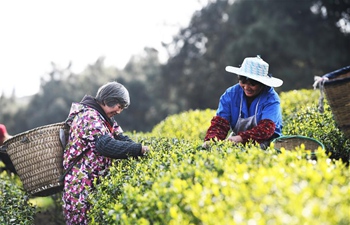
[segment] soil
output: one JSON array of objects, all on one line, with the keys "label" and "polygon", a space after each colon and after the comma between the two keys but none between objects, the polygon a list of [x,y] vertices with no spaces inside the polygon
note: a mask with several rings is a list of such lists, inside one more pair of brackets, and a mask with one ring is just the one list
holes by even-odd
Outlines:
[{"label": "soil", "polygon": [[52,207],[44,211],[40,211],[36,213],[35,217],[34,222],[35,225],[65,225],[65,222],[63,217],[62,210],[60,210],[54,207]]}]

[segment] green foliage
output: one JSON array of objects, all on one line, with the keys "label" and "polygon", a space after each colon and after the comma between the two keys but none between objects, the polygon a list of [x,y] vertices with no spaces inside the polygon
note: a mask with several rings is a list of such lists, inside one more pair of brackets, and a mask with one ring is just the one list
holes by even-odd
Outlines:
[{"label": "green foliage", "polygon": [[326,149],[327,154],[330,154],[330,158],[337,159],[341,159],[345,162],[350,162],[350,142],[344,135],[342,131],[338,128],[334,119],[332,111],[325,98],[323,104],[324,111],[322,114],[319,110],[319,103],[320,92],[313,90],[302,90],[298,91],[294,90],[294,91],[285,92],[280,94],[281,98],[281,104],[284,120],[283,135],[300,135],[313,138],[323,143]]},{"label": "green foliage", "polygon": [[29,199],[21,189],[20,182],[17,177],[13,175],[9,175],[6,171],[0,174],[0,224],[29,224],[27,225],[33,224],[35,211],[37,209],[28,202]]},{"label": "green foliage", "polygon": [[[169,50],[178,47],[175,55],[169,59],[164,68],[165,74],[167,79],[162,87],[166,90],[172,90],[175,94],[168,97],[168,102],[177,102],[179,106],[179,111],[188,110],[186,107],[200,109],[213,108],[217,106],[218,99],[225,89],[235,83],[235,75],[225,72],[224,68],[229,65],[234,66],[239,66],[245,57],[259,55],[271,65],[269,71],[274,76],[280,78],[284,81],[283,85],[275,90],[279,92],[311,87],[315,75],[319,76],[342,67],[348,65],[350,56],[349,47],[350,35],[342,33],[332,16],[327,14],[327,9],[322,6],[335,1],[282,1],[278,0],[240,1],[221,0],[219,1],[212,1],[198,13],[194,14],[188,27],[182,29],[174,39],[173,43],[169,44]],[[337,7],[338,20],[342,15],[347,19],[349,4],[342,4],[338,1],[332,5]]]},{"label": "green foliage", "polygon": [[341,159],[345,162],[350,162],[350,142],[338,128],[334,120],[332,112],[329,105],[325,105],[325,113],[320,113],[316,107],[308,107],[302,106],[299,110],[293,117],[286,121],[282,132],[286,135],[301,135],[313,138],[318,140],[322,142],[325,146],[326,152],[331,154],[330,158]]},{"label": "green foliage", "polygon": [[9,98],[0,95],[0,123],[7,125],[10,133],[14,134],[44,125],[65,120],[72,102],[80,101],[85,94],[94,95],[100,85],[108,81],[116,80],[124,84],[129,90],[132,104],[127,110],[116,118],[125,131],[149,132],[158,123],[168,116],[192,109],[216,108],[221,94],[236,81],[235,75],[228,73],[223,69],[228,65],[239,66],[245,57],[260,54],[270,65],[270,73],[284,80],[282,87],[276,88],[278,92],[311,87],[314,75],[322,75],[348,65],[350,34],[342,32],[337,23],[341,18],[343,23],[349,22],[349,4],[344,1],[323,0],[297,1],[264,0],[254,1],[241,1],[221,0],[212,1],[192,16],[189,26],[181,29],[171,42],[163,44],[170,57],[163,66],[159,60],[156,49],[145,47],[143,54],[132,57],[123,70],[104,66],[104,57],[100,57],[94,64],[88,65],[81,74],[73,74],[70,70],[71,64],[63,69],[53,63],[51,72],[42,77],[40,92],[29,99],[15,99],[14,95]]},{"label": "green foliage", "polygon": [[348,207],[350,200],[350,186],[348,182],[350,175],[348,168],[340,162],[329,160],[322,150],[317,152],[318,162],[305,159],[301,151],[292,152],[288,151],[278,154],[272,149],[264,151],[254,146],[244,149],[242,145],[236,147],[224,142],[217,142],[210,151],[195,150],[199,143],[167,138],[148,138],[148,144],[153,150],[146,159],[134,160],[125,160],[115,163],[108,176],[97,186],[97,192],[90,198],[93,206],[90,214],[91,224],[240,224],[244,224],[248,221],[258,224],[349,224]]},{"label": "green foliage", "polygon": [[154,128],[151,133],[135,133],[130,136],[151,148],[151,152],[146,159],[132,160],[121,160],[114,164],[109,175],[97,185],[97,191],[90,198],[93,208],[90,215],[93,224],[98,224],[103,221],[109,224],[243,224],[248,221],[260,224],[315,224],[319,223],[338,224],[348,224],[350,220],[348,216],[348,206],[350,202],[350,186],[347,181],[350,177],[348,168],[349,144],[337,128],[326,100],[324,104],[325,112],[321,114],[317,108],[319,92],[314,90],[300,90],[281,93],[282,109],[285,118],[283,131],[284,135],[303,135],[319,140],[325,145],[326,151],[319,149],[316,154],[317,161],[309,159],[302,148],[294,152],[282,150],[282,154],[277,154],[272,145],[265,151],[253,145],[241,146],[233,146],[226,142],[216,142],[209,151],[199,150],[204,135],[215,110],[192,110],[168,117]]},{"label": "green foliage", "polygon": [[[350,189],[349,184],[349,168],[345,166],[349,159],[349,142],[336,127],[331,110],[325,101],[325,111],[322,115],[317,109],[319,91],[301,89],[311,86],[313,75],[321,75],[348,64],[350,36],[341,32],[336,24],[341,17],[349,14],[349,6],[342,2],[324,0],[313,6],[315,1],[278,1],[262,0],[258,1],[211,1],[209,5],[194,15],[189,26],[180,31],[169,46],[169,52],[176,52],[163,67],[159,64],[158,56],[153,49],[146,49],[146,56],[131,60],[124,71],[104,67],[102,58],[79,75],[55,68],[42,81],[41,91],[22,107],[14,98],[0,97],[0,122],[6,124],[10,133],[14,134],[40,126],[64,120],[73,101],[78,101],[86,94],[94,95],[101,84],[113,80],[121,81],[130,91],[133,106],[118,119],[125,130],[147,131],[167,115],[171,115],[154,127],[151,133],[131,133],[134,138],[151,147],[152,151],[146,159],[117,161],[111,169],[110,174],[97,185],[97,190],[90,200],[93,206],[90,216],[93,224],[282,224],[349,224]],[[225,73],[224,68],[228,65],[238,66],[246,56],[253,56],[259,53],[269,63],[273,75],[284,80],[284,85],[276,91],[299,89],[300,91],[280,92],[284,123],[283,134],[288,135],[302,135],[318,139],[326,146],[326,152],[317,153],[318,162],[304,159],[303,152],[284,152],[278,155],[271,149],[263,151],[254,146],[232,146],[218,141],[210,151],[199,151],[201,143],[215,110],[185,110],[215,108],[223,91],[234,83],[236,77]],[[17,180],[0,173],[0,224],[32,224],[35,208],[30,205]]]},{"label": "green foliage", "polygon": [[[248,221],[259,224],[348,224],[350,219],[347,215],[350,198],[350,187],[349,183],[350,173],[348,165],[349,143],[337,128],[330,108],[325,100],[324,113],[320,113],[317,108],[319,93],[313,89],[280,93],[284,119],[283,134],[288,135],[302,135],[317,139],[325,145],[326,151],[318,150],[317,161],[310,159],[302,148],[292,152],[282,150],[282,154],[278,154],[271,145],[265,152],[252,144],[234,146],[226,142],[215,142],[209,150],[200,150],[205,133],[209,126],[211,118],[215,115],[215,110],[191,110],[169,116],[154,127],[151,133],[132,132],[127,134],[134,140],[150,147],[151,153],[145,158],[115,161],[108,176],[95,183],[97,189],[89,199],[92,209],[89,215],[92,224],[243,224]],[[11,193],[16,189],[20,190],[20,184],[0,187],[2,195],[12,199],[17,199],[24,193]],[[32,208],[17,210],[5,200],[0,209],[13,209],[13,213],[22,216]]]},{"label": "green foliage", "polygon": [[203,140],[205,136],[207,129],[209,128],[211,119],[215,116],[216,112],[217,111],[210,109],[204,110],[191,110],[177,114],[169,116],[162,121],[154,127],[151,133],[152,136],[160,137],[171,137],[180,139],[191,140],[196,140],[198,139]]},{"label": "green foliage", "polygon": [[284,120],[288,119],[291,115],[292,116],[299,111],[301,107],[310,106],[312,106],[317,105],[320,97],[320,92],[319,90],[307,89],[301,89],[299,90],[293,90],[285,92],[282,92],[279,94],[281,103],[282,112]]},{"label": "green foliage", "polygon": [[94,65],[90,65],[80,74],[71,73],[70,66],[66,68],[59,68],[53,64],[52,71],[41,78],[41,87],[39,93],[35,94],[25,101],[25,105],[21,108],[16,105],[22,102],[17,103],[15,97],[7,98],[4,96],[0,96],[0,122],[6,125],[11,134],[15,134],[48,124],[64,121],[68,114],[72,102],[79,102],[86,94],[95,96],[100,86],[110,81],[117,81],[123,84],[129,91],[132,105],[123,113],[115,118],[125,130],[150,131],[154,125],[163,119],[167,114],[166,107],[162,108],[164,104],[162,96],[157,85],[161,80],[160,70],[161,66],[158,59],[158,55],[153,51],[145,48],[145,54],[137,58],[133,58],[128,64],[124,71],[116,68],[104,66],[104,58],[99,58]]}]

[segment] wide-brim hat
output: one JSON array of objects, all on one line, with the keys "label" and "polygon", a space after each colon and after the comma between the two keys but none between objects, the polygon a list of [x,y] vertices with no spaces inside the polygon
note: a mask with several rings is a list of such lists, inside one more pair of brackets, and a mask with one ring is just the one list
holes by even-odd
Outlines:
[{"label": "wide-brim hat", "polygon": [[227,72],[234,73],[238,75],[244,76],[248,78],[259,82],[265,85],[272,87],[280,87],[283,83],[284,82],[280,79],[270,76],[268,72],[269,66],[269,64],[264,61],[260,56],[256,56],[258,57],[249,57],[245,58],[243,62],[241,67],[239,67],[227,66],[225,69]]}]

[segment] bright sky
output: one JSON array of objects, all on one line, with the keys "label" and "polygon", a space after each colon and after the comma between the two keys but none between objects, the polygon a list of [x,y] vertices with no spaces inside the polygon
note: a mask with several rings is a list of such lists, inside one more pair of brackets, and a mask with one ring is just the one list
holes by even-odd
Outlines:
[{"label": "bright sky", "polygon": [[186,27],[195,11],[200,9],[204,1],[196,0],[127,0],[123,1],[113,0],[13,0],[9,1],[0,1],[0,97],[3,92],[8,97],[15,88],[16,96],[20,97],[34,94],[38,92],[40,84],[40,77],[52,70],[51,61],[64,68],[72,60],[72,72],[79,73],[89,64],[93,64],[100,56],[105,56],[105,64],[123,68],[132,55],[142,53],[144,46],[156,48],[162,58],[161,41],[170,42],[173,36],[179,31],[180,27]]}]

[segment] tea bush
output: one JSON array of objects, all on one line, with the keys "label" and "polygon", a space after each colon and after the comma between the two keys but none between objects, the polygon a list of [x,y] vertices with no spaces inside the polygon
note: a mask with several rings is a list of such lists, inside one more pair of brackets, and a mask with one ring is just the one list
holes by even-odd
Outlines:
[{"label": "tea bush", "polygon": [[345,162],[350,163],[350,142],[344,135],[337,127],[335,122],[329,105],[325,105],[325,112],[321,114],[315,106],[311,107],[301,107],[299,111],[295,115],[285,122],[285,125],[282,132],[286,135],[301,135],[313,138],[318,140],[324,144],[327,153],[330,154],[329,158],[337,159],[341,159]]},{"label": "tea bush", "polygon": [[195,150],[200,142],[194,142],[165,138],[148,138],[148,143],[152,151],[147,159],[133,160],[125,160],[115,163],[108,176],[97,186],[97,190],[90,200],[93,206],[90,214],[91,224],[216,224],[349,224],[350,185],[348,181],[350,177],[350,170],[340,161],[331,161],[321,149],[317,153],[317,161],[306,159],[305,150],[293,151],[284,151],[279,155],[272,147],[265,151],[255,146],[233,146],[225,142],[216,142],[210,151]]},{"label": "tea bush", "polygon": [[[323,113],[318,112],[319,90],[301,90],[281,93],[281,104],[284,121],[283,135],[302,135],[317,139],[325,145],[326,151],[317,150],[317,161],[311,160],[303,146],[292,152],[283,150],[280,155],[274,150],[272,145],[265,151],[251,144],[233,146],[229,143],[220,141],[213,144],[210,150],[202,150],[200,146],[216,110],[193,110],[170,116],[153,128],[151,133],[126,133],[135,140],[149,146],[151,151],[147,158],[115,161],[108,175],[96,185],[96,190],[89,200],[92,206],[89,217],[93,224],[245,224],[350,224],[349,211],[350,201],[349,142],[337,127],[330,108],[325,100]],[[18,180],[2,176],[0,180],[0,224],[31,224],[36,209],[28,203],[28,199],[22,191]]]},{"label": "tea bush", "polygon": [[207,109],[205,110],[191,110],[177,114],[169,116],[164,120],[155,126],[151,132],[151,136],[160,137],[158,136],[165,137],[171,137],[181,139],[189,140],[193,140],[198,139],[203,140],[205,136],[207,129],[209,128],[211,119],[215,116],[217,110]]},{"label": "tea bush", "polygon": [[307,89],[302,89],[300,90],[294,90],[286,92],[282,92],[279,94],[281,103],[282,112],[284,120],[296,113],[297,113],[302,106],[312,106],[317,105],[319,104],[320,92],[319,90]]},{"label": "tea bush", "polygon": [[322,142],[325,147],[327,154],[330,154],[330,158],[335,159],[340,159],[347,163],[350,161],[350,141],[346,138],[341,130],[337,126],[331,109],[325,97],[323,104],[324,110],[322,114],[319,110],[320,102],[319,103],[320,92],[316,90],[302,90],[300,91],[293,91],[281,93],[281,104],[284,120],[283,135],[300,135],[310,137]]},{"label": "tea bush", "polygon": [[36,208],[28,202],[29,198],[26,195],[21,189],[21,184],[18,178],[12,174],[7,174],[9,173],[5,172],[0,173],[0,224],[4,224],[8,225],[13,224],[33,224]]},{"label": "tea bush", "polygon": [[321,140],[333,157],[329,157],[326,152],[319,149],[317,153],[317,161],[308,159],[304,149],[292,152],[282,150],[283,154],[277,154],[272,145],[268,150],[264,151],[255,146],[233,146],[225,142],[216,142],[210,151],[199,150],[211,119],[215,114],[215,110],[193,110],[170,116],[158,125],[148,134],[133,134],[134,138],[150,146],[152,151],[147,159],[118,161],[112,168],[109,175],[97,186],[97,190],[90,200],[93,206],[90,216],[93,225],[103,222],[110,224],[278,224],[346,224],[350,222],[348,214],[350,200],[349,171],[346,163],[335,159],[338,151],[344,153],[343,149],[349,149],[341,133],[336,127],[330,108],[325,100],[325,111],[322,115],[318,110],[319,93],[314,90],[290,91],[281,95],[282,112],[285,119],[283,131],[283,135],[302,135]]}]

